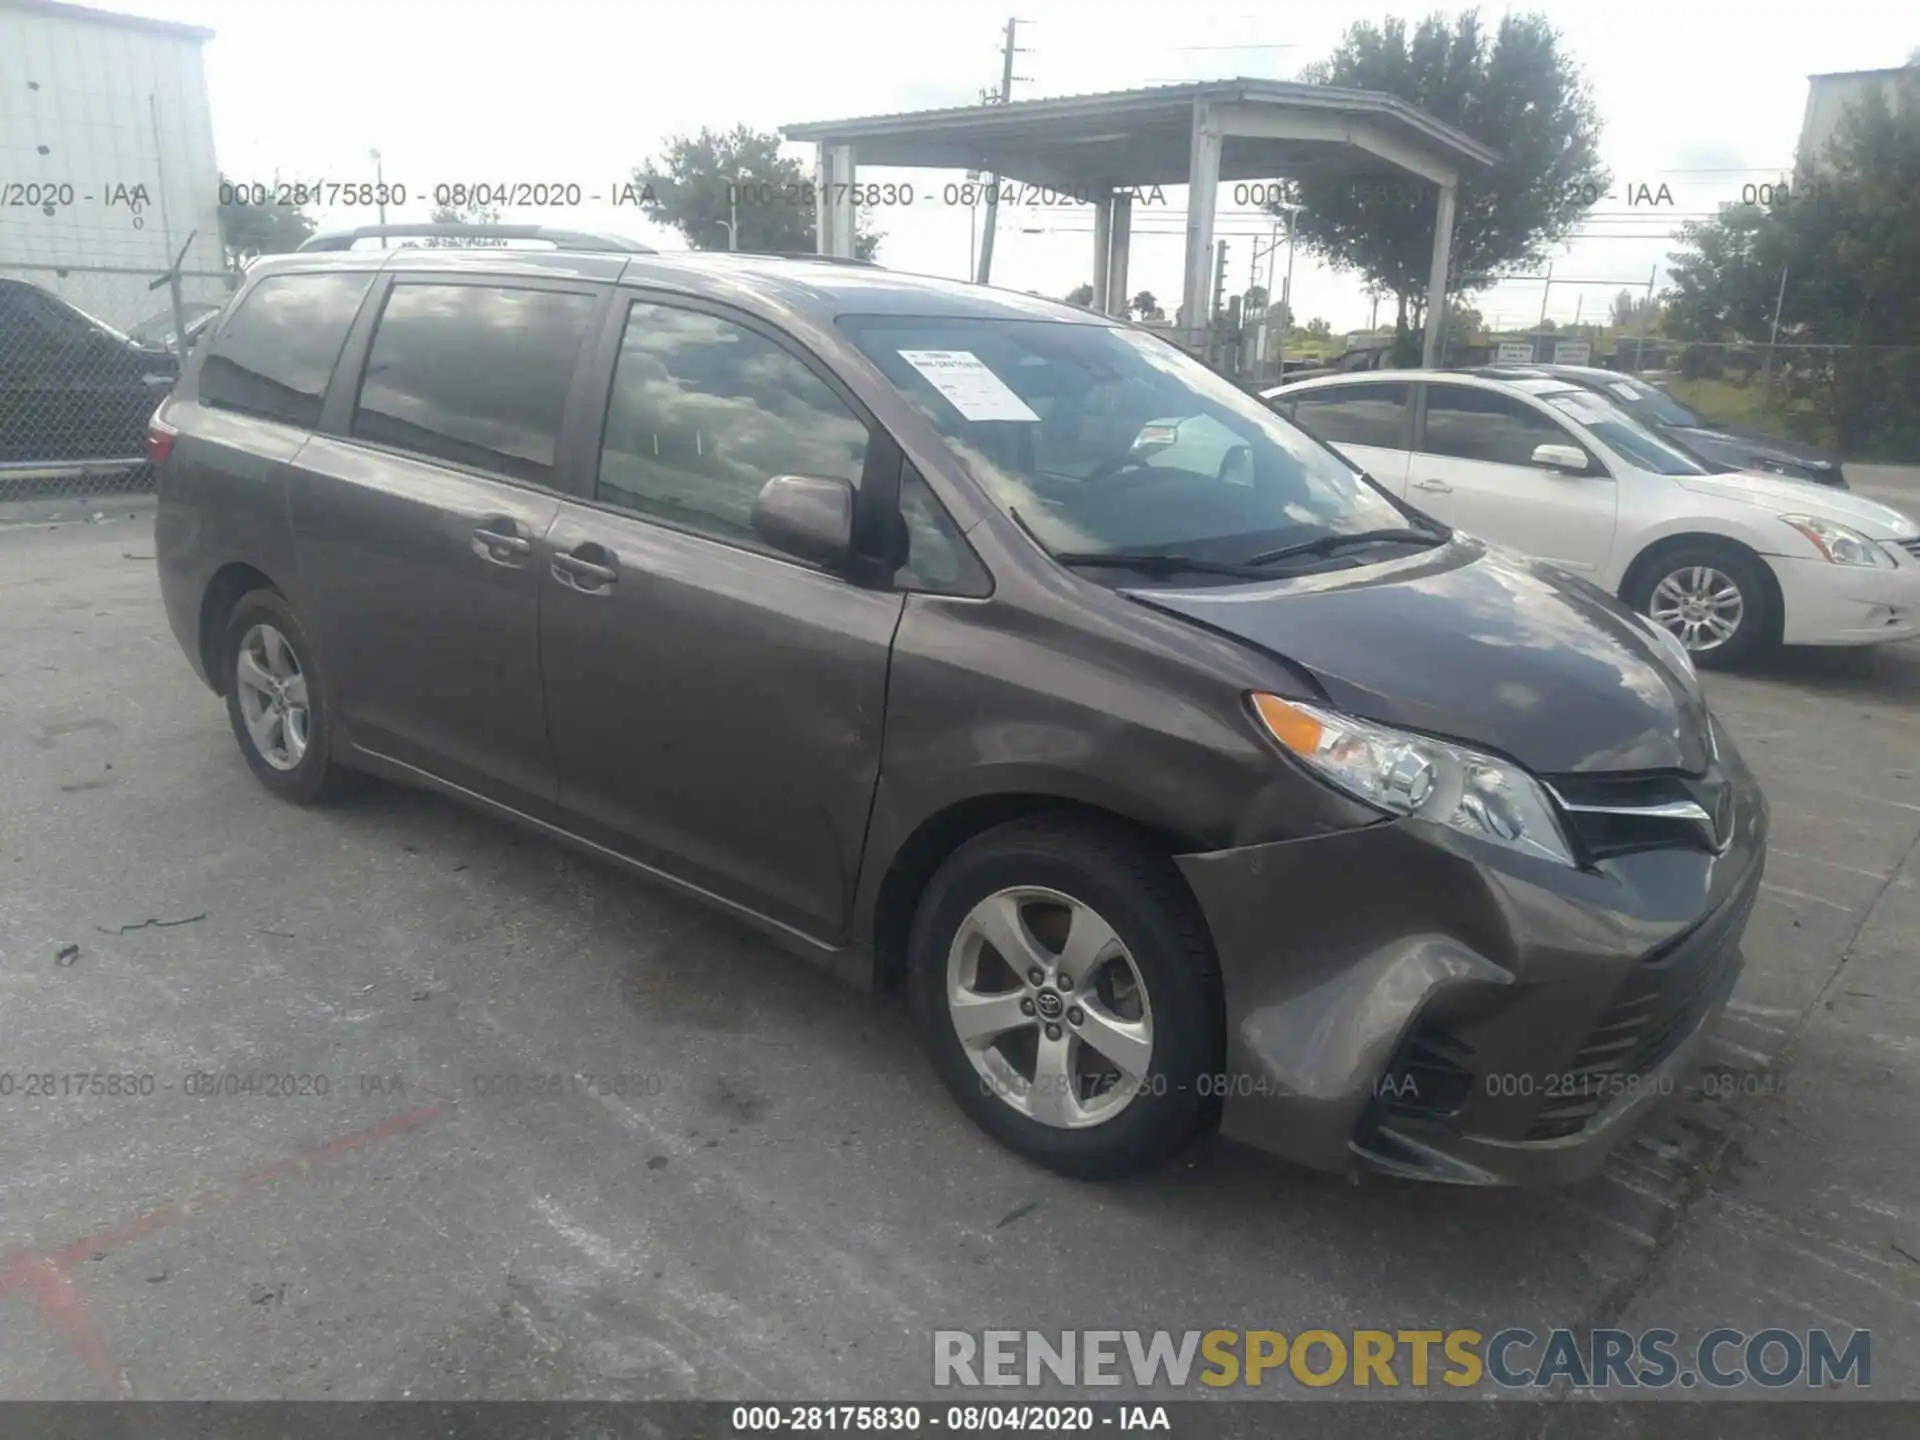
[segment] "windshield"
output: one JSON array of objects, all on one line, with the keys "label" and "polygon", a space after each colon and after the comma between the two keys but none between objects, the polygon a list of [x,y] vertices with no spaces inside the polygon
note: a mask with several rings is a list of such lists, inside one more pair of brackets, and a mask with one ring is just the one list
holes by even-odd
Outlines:
[{"label": "windshield", "polygon": [[1409,517],[1336,455],[1165,341],[1126,328],[1035,320],[968,317],[842,316],[839,322],[865,354],[929,417],[991,494],[1049,550],[1080,555],[1166,553],[1234,564],[1308,539],[1406,528]]},{"label": "windshield", "polygon": [[1606,381],[1595,391],[1605,395],[1634,418],[1647,425],[1663,425],[1698,427],[1705,424],[1696,413],[1656,388],[1636,379],[1623,377]]},{"label": "windshield", "polygon": [[1585,389],[1542,394],[1537,398],[1582,425],[1624,459],[1638,468],[1662,475],[1697,475],[1711,473],[1708,468],[1662,439],[1615,404],[1595,392]]}]

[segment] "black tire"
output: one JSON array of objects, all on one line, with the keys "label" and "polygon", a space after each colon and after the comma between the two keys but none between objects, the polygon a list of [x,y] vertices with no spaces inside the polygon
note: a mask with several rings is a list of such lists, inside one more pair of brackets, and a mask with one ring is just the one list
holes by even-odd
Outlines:
[{"label": "black tire", "polygon": [[[909,942],[909,992],[936,1071],[964,1110],[994,1139],[1046,1168],[1080,1179],[1113,1179],[1148,1171],[1176,1156],[1219,1119],[1218,1087],[1207,1083],[1221,1068],[1224,1031],[1222,994],[1216,957],[1199,907],[1169,858],[1126,829],[1068,814],[1016,820],[978,835],[955,851],[935,874],[921,897]],[[1055,890],[1095,910],[1124,944],[1151,1004],[1152,1048],[1146,1076],[1133,1086],[1133,1097],[1110,1118],[1087,1128],[1060,1128],[1022,1114],[995,1092],[967,1056],[947,1003],[947,959],[963,921],[982,899],[1021,885]]]},{"label": "black tire", "polygon": [[1763,562],[1742,547],[1732,543],[1704,540],[1686,543],[1662,552],[1651,562],[1638,565],[1631,581],[1623,590],[1622,598],[1636,611],[1651,618],[1655,592],[1663,580],[1677,572],[1702,567],[1716,570],[1737,588],[1743,609],[1733,636],[1708,649],[1688,648],[1698,669],[1731,669],[1765,654],[1777,644],[1781,624],[1772,587],[1763,573]]},{"label": "black tire", "polygon": [[[242,595],[231,612],[220,653],[230,726],[249,766],[263,785],[278,796],[300,805],[336,797],[350,787],[355,776],[334,759],[334,732],[325,683],[310,639],[293,607],[277,591],[262,589]],[[257,625],[269,625],[284,638],[306,683],[305,748],[291,768],[280,768],[264,754],[249,729],[243,705],[247,703],[237,676],[242,644]]]}]

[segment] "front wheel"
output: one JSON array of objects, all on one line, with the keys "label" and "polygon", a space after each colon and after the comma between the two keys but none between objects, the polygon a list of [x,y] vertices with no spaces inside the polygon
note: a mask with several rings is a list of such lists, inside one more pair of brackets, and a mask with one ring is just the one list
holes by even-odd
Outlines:
[{"label": "front wheel", "polygon": [[910,942],[910,990],[935,1068],[970,1118],[1009,1148],[1057,1172],[1088,1179],[1116,1178],[1151,1169],[1182,1150],[1219,1116],[1216,1084],[1223,1030],[1217,963],[1199,910],[1169,859],[1124,830],[1062,817],[1044,817],[1005,824],[962,845],[937,872],[921,899]]},{"label": "front wheel", "polygon": [[1700,668],[1730,668],[1756,656],[1771,644],[1779,621],[1773,613],[1772,593],[1761,573],[1762,561],[1733,545],[1705,542],[1672,549],[1639,571],[1623,598],[1633,607],[1676,636]]}]

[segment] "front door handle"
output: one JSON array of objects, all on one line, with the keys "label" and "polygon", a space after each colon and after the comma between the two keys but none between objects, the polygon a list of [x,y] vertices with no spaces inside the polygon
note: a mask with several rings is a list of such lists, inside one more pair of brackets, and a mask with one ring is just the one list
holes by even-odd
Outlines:
[{"label": "front door handle", "polygon": [[576,547],[572,552],[557,552],[552,557],[552,573],[559,582],[584,593],[601,593],[618,581],[617,558],[604,547],[589,542]]},{"label": "front door handle", "polygon": [[1413,488],[1436,493],[1452,493],[1454,487],[1444,481],[1436,479],[1424,479],[1413,482]]},{"label": "front door handle", "polygon": [[496,563],[511,565],[518,558],[530,554],[533,544],[515,520],[506,516],[488,516],[482,518],[472,533],[474,552],[482,558]]}]

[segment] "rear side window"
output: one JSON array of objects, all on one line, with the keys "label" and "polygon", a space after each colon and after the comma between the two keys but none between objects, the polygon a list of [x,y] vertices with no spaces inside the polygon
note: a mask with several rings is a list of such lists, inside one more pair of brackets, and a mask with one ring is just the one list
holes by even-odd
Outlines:
[{"label": "rear side window", "polygon": [[573,374],[597,304],[594,296],[512,287],[401,282],[391,290],[373,338],[352,423],[352,435],[376,443],[538,484],[550,483],[559,433]]},{"label": "rear side window", "polygon": [[1291,401],[1290,417],[1322,441],[1403,450],[1409,446],[1410,386],[1402,382],[1337,386],[1304,393]]},{"label": "rear side window", "polygon": [[346,336],[373,278],[372,272],[329,272],[271,277],[260,282],[242,301],[215,338],[200,373],[197,399],[203,404],[307,427],[318,424],[324,393]]}]

